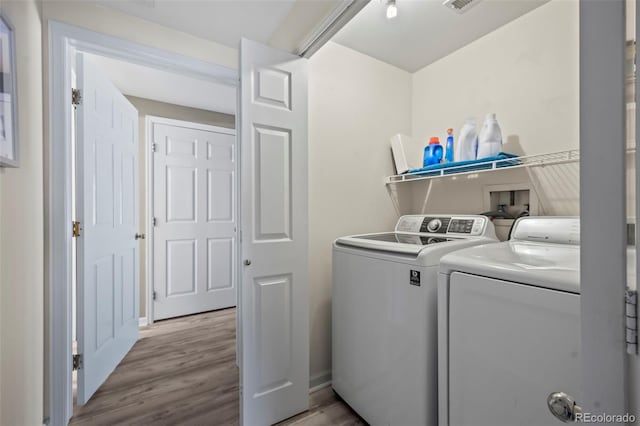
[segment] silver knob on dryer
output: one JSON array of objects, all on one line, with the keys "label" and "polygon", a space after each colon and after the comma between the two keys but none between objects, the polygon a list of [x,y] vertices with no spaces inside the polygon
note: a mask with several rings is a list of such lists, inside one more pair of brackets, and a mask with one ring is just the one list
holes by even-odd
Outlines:
[{"label": "silver knob on dryer", "polygon": [[582,413],[582,409],[571,396],[563,392],[553,392],[547,397],[548,408],[553,415],[561,421],[565,423],[572,422],[576,422],[578,413]]}]

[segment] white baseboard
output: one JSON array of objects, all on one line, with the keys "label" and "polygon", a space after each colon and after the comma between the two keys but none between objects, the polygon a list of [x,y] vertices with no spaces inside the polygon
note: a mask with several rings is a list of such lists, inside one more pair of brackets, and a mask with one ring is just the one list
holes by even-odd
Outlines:
[{"label": "white baseboard", "polygon": [[323,388],[327,387],[331,385],[331,372],[332,371],[328,370],[317,374],[310,378],[309,387],[309,393],[312,393]]},{"label": "white baseboard", "polygon": [[140,317],[139,320],[139,327],[143,327],[149,325],[147,318],[148,317]]}]

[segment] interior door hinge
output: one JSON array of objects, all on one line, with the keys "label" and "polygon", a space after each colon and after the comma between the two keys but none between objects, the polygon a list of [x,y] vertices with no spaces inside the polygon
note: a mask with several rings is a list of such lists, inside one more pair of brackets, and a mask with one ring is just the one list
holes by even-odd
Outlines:
[{"label": "interior door hinge", "polygon": [[80,89],[72,89],[72,105],[76,106],[81,104],[82,102],[82,97]]},{"label": "interior door hinge", "polygon": [[158,222],[156,217],[153,217],[152,220],[152,224],[155,228],[156,227]]},{"label": "interior door hinge", "polygon": [[73,370],[75,371],[80,369],[83,368],[83,359],[81,354],[74,354],[72,360]]},{"label": "interior door hinge", "polygon": [[72,235],[74,238],[78,238],[81,234],[81,231],[82,229],[80,225],[81,225],[79,221],[73,221],[72,224]]},{"label": "interior door hinge", "polygon": [[626,346],[628,354],[638,354],[638,329],[637,306],[637,291],[633,290],[626,290],[625,295],[625,302],[626,306],[625,313],[626,325],[625,323],[626,335]]},{"label": "interior door hinge", "polygon": [[153,143],[151,146],[152,153],[153,151],[154,153],[157,152],[157,143]]},{"label": "interior door hinge", "polygon": [[157,298],[157,294],[155,290],[152,293],[152,299],[155,301]]}]

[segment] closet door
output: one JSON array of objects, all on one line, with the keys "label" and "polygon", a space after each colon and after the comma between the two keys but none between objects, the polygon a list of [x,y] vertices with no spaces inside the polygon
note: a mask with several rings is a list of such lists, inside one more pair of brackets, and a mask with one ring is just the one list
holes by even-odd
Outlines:
[{"label": "closet door", "polygon": [[155,224],[153,231],[153,319],[158,320],[236,306],[236,273],[237,269],[236,224],[236,139],[233,130],[157,118],[151,118],[151,129],[154,146],[153,161],[153,216]]}]

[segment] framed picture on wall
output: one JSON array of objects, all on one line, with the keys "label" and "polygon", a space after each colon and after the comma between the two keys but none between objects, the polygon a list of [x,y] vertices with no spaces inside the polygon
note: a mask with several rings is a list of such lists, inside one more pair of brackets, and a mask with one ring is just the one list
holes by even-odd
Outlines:
[{"label": "framed picture on wall", "polygon": [[18,153],[19,149],[18,143],[17,114],[16,76],[15,49],[15,37],[14,28],[5,16],[0,13],[0,166],[9,167],[18,167],[19,163]]}]

